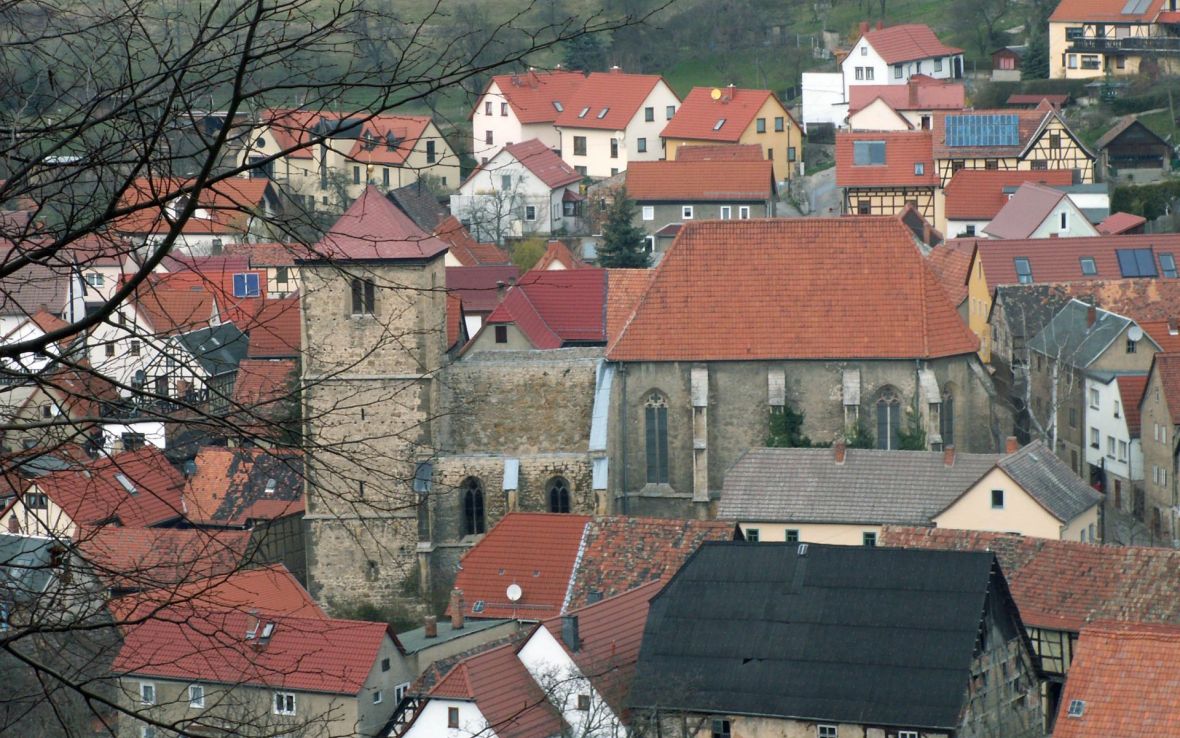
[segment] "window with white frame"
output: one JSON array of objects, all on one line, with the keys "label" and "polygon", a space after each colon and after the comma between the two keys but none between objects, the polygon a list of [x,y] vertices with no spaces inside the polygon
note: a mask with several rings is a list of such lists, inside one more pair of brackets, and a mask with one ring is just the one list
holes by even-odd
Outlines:
[{"label": "window with white frame", "polygon": [[834,725],[821,725],[816,726],[817,734],[816,732],[817,738],[838,738],[838,726]]},{"label": "window with white frame", "polygon": [[1090,430],[1090,446],[1095,449],[1098,449],[1100,446],[1100,433],[1097,428],[1091,427]]},{"label": "window with white frame", "polygon": [[895,79],[901,79],[903,75],[903,67],[900,65],[895,65],[893,69]]},{"label": "window with white frame", "polygon": [[383,695],[382,690],[375,690],[372,695],[372,704],[381,704],[383,700]]},{"label": "window with white frame", "polygon": [[870,81],[874,79],[874,67],[865,67],[865,79]]},{"label": "window with white frame", "polygon": [[532,205],[527,205],[525,208],[525,220],[530,222],[536,220],[536,207]]},{"label": "window with white frame", "polygon": [[1107,436],[1107,456],[1111,458],[1115,458],[1116,444],[1116,439],[1112,436]]},{"label": "window with white frame", "polygon": [[139,686],[140,698],[141,705],[154,705],[156,702],[156,692],[154,683],[141,682]]},{"label": "window with white frame", "polygon": [[686,206],[682,206],[682,219],[688,220],[693,219],[693,206],[689,205],[684,205]]},{"label": "window with white frame", "polygon": [[296,715],[297,705],[295,693],[283,692],[275,692],[273,710],[274,714],[279,715]]},{"label": "window with white frame", "polygon": [[203,708],[205,705],[205,696],[204,685],[189,685],[188,691],[189,695],[189,706],[195,708]]},{"label": "window with white frame", "polygon": [[96,272],[88,272],[85,276],[85,281],[89,286],[98,288],[104,286],[104,278],[103,274]]},{"label": "window with white frame", "polygon": [[720,206],[719,215],[720,219],[725,220],[732,218],[732,206]]},{"label": "window with white frame", "polygon": [[1095,388],[1091,388],[1089,392],[1090,406],[1091,408],[1096,409],[1099,407],[1100,397],[1099,391]]},{"label": "window with white frame", "polygon": [[1118,443],[1118,449],[1117,460],[1121,462],[1127,462],[1127,457],[1128,445],[1126,441],[1121,441],[1121,439]]},{"label": "window with white frame", "polygon": [[642,215],[641,216],[643,221],[650,221],[654,220],[654,206],[642,206],[641,211]]},{"label": "window with white frame", "polygon": [[395,703],[400,703],[408,690],[411,683],[407,682],[397,685],[394,689],[395,699]]},{"label": "window with white frame", "polygon": [[750,206],[739,206],[739,219],[750,219]]}]

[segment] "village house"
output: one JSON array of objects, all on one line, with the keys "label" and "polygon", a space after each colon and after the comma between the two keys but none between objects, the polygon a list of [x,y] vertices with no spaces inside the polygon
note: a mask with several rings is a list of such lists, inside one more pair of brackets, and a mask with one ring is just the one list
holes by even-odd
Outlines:
[{"label": "village house", "polygon": [[531,140],[505,146],[485,164],[476,168],[451,197],[451,211],[475,239],[502,243],[508,238],[526,238],[580,230],[581,214],[584,198],[577,188],[583,177],[538,139]]},{"label": "village house", "polygon": [[774,216],[777,191],[771,161],[681,160],[677,161],[637,162],[626,171],[626,194],[635,204],[637,210],[635,224],[646,232],[647,251],[655,253],[660,245],[659,233],[670,226],[678,226],[689,220],[769,218]]},{"label": "village house", "polygon": [[475,335],[489,315],[497,308],[509,286],[513,285],[519,277],[519,269],[513,265],[492,265],[488,266],[447,266],[446,271],[446,284],[448,295],[460,299],[461,313],[466,333],[469,337]]},{"label": "village house", "polygon": [[1019,82],[1021,78],[1021,70],[1024,57],[1027,52],[1027,46],[1006,46],[995,50],[991,54],[992,63],[991,80],[995,82]]},{"label": "village house", "polygon": [[844,87],[844,101],[851,102],[851,88],[858,85],[905,85],[915,75],[924,75],[937,79],[961,79],[963,75],[963,50],[944,45],[928,26],[923,24],[903,24],[887,27],[879,23],[875,29],[870,30],[868,23],[861,22],[859,38],[841,62]]},{"label": "village house", "polygon": [[1108,74],[1118,76],[1137,74],[1148,65],[1156,65],[1166,73],[1172,72],[1177,51],[1180,26],[1180,10],[1172,0],[1140,0],[1136,2],[1121,0],[1062,0],[1049,18],[1049,77],[1053,79],[1081,79],[1098,78]]},{"label": "village house", "polygon": [[105,589],[108,597],[113,598],[148,590],[172,590],[205,580],[222,582],[249,564],[251,556],[249,532],[224,530],[213,531],[179,528],[118,527],[108,525],[89,531],[86,536],[74,542],[80,557],[88,564]]},{"label": "village house", "polygon": [[1014,532],[1056,539],[1099,541],[1098,504],[1102,497],[1069,470],[1039,441],[1019,449],[1012,437],[1006,455],[957,453],[951,445],[942,452],[898,452],[848,448],[838,441],[833,450],[801,448],[753,448],[741,457],[726,475],[717,517],[738,522],[746,541],[816,542],[849,545],[876,545],[883,525],[933,526]]},{"label": "village house", "polygon": [[843,214],[870,215],[899,215],[911,204],[923,218],[932,223],[941,218],[938,200],[939,180],[934,164],[931,133],[927,131],[876,131],[872,132],[837,132],[836,137],[836,185],[843,190]]},{"label": "village house", "polygon": [[997,557],[1041,665],[1043,709],[1046,732],[1057,735],[1053,720],[1069,703],[1062,700],[1062,689],[1070,690],[1080,637],[1088,625],[1106,622],[1180,624],[1180,614],[1172,574],[1180,563],[1180,553],[1172,550],[1134,546],[1103,546],[977,531],[886,526],[881,535],[881,545],[892,547],[985,551]]},{"label": "village house", "polygon": [[163,338],[159,352],[145,364],[143,386],[154,395],[153,399],[166,401],[172,399],[188,402],[207,402],[210,412],[222,414],[229,410],[239,364],[247,354],[249,337],[232,323],[220,323]]},{"label": "village house", "polygon": [[530,349],[552,349],[583,346],[605,346],[608,338],[605,306],[609,287],[609,270],[588,268],[573,270],[534,270],[526,273],[506,291],[496,307],[487,317],[464,351],[496,351]]},{"label": "village house", "polygon": [[1158,180],[1171,170],[1173,154],[1172,145],[1133,116],[1125,116],[1095,142],[1094,149],[1098,152],[1100,170],[1103,174],[1104,181],[1120,181],[1142,183]]},{"label": "village house", "polygon": [[1098,232],[1082,211],[1065,192],[1036,182],[1027,181],[1022,184],[988,224],[982,230],[982,235],[999,239],[1023,239],[1097,236]]},{"label": "village house", "polygon": [[1065,170],[1048,170],[1036,172],[1015,170],[974,170],[962,169],[954,174],[944,190],[945,200],[944,216],[946,225],[940,226],[948,238],[971,237],[983,234],[984,229],[1013,198],[1016,189],[1027,182],[1036,182],[1052,187],[1070,185],[1073,179],[1072,172]]},{"label": "village house", "polygon": [[1096,487],[1105,493],[1107,511],[1133,514],[1141,521],[1145,520],[1142,488],[1145,480],[1145,466],[1141,439],[1140,406],[1148,376],[1140,373],[1086,372],[1085,377],[1085,427],[1098,430],[1099,444],[1092,442],[1086,446],[1085,457],[1090,469],[1090,479],[1094,481]]},{"label": "village house", "polygon": [[[1180,412],[1172,408],[1180,408],[1180,357],[1173,353],[1156,354],[1151,363],[1139,410],[1143,453],[1144,485],[1146,493],[1145,507],[1138,518],[1148,523],[1154,541],[1175,546],[1180,545],[1180,525],[1177,521],[1178,500],[1177,493],[1177,476],[1180,466],[1177,462],[1177,434],[1180,424]],[[1144,431],[1151,427],[1151,437]]]},{"label": "village house", "polygon": [[298,247],[278,242],[261,242],[259,243],[231,244],[226,246],[222,252],[228,256],[246,257],[246,270],[253,271],[265,270],[266,284],[260,291],[268,297],[275,298],[287,298],[299,289],[299,278],[294,256]]},{"label": "village house", "polygon": [[511,264],[508,253],[493,243],[482,243],[477,241],[455,216],[448,216],[430,233],[446,242],[449,246],[445,260],[446,267],[504,266]]},{"label": "village house", "polygon": [[773,165],[773,178],[778,181],[788,180],[802,173],[803,151],[803,130],[788,110],[772,91],[735,88],[731,85],[724,88],[695,87],[684,100],[676,114],[663,129],[660,135],[665,155],[668,161],[679,160],[681,148],[698,145],[723,144],[755,145]]},{"label": "village house", "polygon": [[[1037,697],[1041,678],[1027,633],[994,554],[791,543],[705,543],[651,603],[629,701],[634,720],[646,730],[680,738],[735,735],[951,737],[998,733],[1015,738],[1042,736],[1042,710]],[[700,604],[718,597],[743,604],[719,618]]]},{"label": "village house", "polygon": [[965,88],[963,84],[944,82],[923,74],[910,77],[904,85],[887,84],[855,85],[850,88],[847,125],[849,130],[858,131],[911,130],[931,130],[934,111],[962,111],[965,106]]},{"label": "village house", "polygon": [[554,123],[567,107],[571,106],[574,95],[586,78],[584,73],[559,69],[541,70],[530,68],[527,72],[497,75],[490,80],[469,114],[473,132],[471,152],[473,157],[482,164],[488,162],[505,146],[533,139],[540,140],[547,148],[557,151],[561,150],[561,136]]},{"label": "village house", "polygon": [[324,110],[268,109],[260,114],[251,144],[244,148],[239,166],[254,166],[266,179],[248,181],[271,181],[309,211],[345,207],[369,185],[376,185],[386,191],[415,183],[422,177],[429,177],[444,190],[457,187],[460,181],[459,158],[430,117],[412,115],[357,113],[349,118]]},{"label": "village house", "polygon": [[561,158],[583,177],[606,178],[627,169],[630,163],[638,161],[653,161],[665,158],[660,135],[666,124],[673,119],[682,101],[659,75],[628,74],[615,67],[610,72],[592,73],[572,92],[563,112],[559,113],[553,125],[559,130]]}]

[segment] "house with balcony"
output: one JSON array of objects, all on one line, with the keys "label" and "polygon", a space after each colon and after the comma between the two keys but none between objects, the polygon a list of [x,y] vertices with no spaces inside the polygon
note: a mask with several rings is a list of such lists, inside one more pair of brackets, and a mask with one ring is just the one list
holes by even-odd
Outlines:
[{"label": "house with balcony", "polygon": [[1166,73],[1175,73],[1180,55],[1180,4],[1175,0],[1062,0],[1049,18],[1050,77],[1056,79],[1083,79],[1103,77],[1107,74],[1119,76],[1137,74],[1151,65]]}]

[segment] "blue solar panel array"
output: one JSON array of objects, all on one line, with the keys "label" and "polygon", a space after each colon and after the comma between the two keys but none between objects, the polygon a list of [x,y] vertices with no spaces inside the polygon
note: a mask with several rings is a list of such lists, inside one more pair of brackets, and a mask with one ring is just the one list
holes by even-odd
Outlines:
[{"label": "blue solar panel array", "polygon": [[1019,120],[1016,114],[966,114],[947,116],[945,120],[946,126],[946,144],[951,147],[968,147],[1013,146],[1019,145]]}]

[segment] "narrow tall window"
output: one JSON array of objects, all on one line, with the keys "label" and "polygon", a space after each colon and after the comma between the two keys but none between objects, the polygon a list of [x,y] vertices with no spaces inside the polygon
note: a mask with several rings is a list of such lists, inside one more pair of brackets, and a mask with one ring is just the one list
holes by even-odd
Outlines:
[{"label": "narrow tall window", "polygon": [[353,278],[351,285],[352,309],[352,315],[374,315],[375,301],[375,285],[372,279]]},{"label": "narrow tall window", "polygon": [[469,477],[461,484],[461,489],[463,508],[463,535],[483,534],[486,528],[483,484],[478,478]]},{"label": "narrow tall window", "polygon": [[900,415],[901,411],[900,401],[895,393],[891,389],[884,390],[876,403],[877,423],[877,447],[880,449],[895,450],[899,448]]},{"label": "narrow tall window", "polygon": [[645,426],[647,483],[665,483],[669,482],[668,458],[667,401],[662,395],[653,392],[648,398],[645,404]]},{"label": "narrow tall window", "polygon": [[549,509],[550,513],[569,513],[571,510],[571,504],[569,487],[568,483],[564,478],[559,476],[551,479],[547,485],[548,489]]},{"label": "narrow tall window", "polygon": [[943,398],[940,419],[940,433],[944,447],[949,446],[954,444],[954,421],[955,407],[954,395],[947,393]]}]

